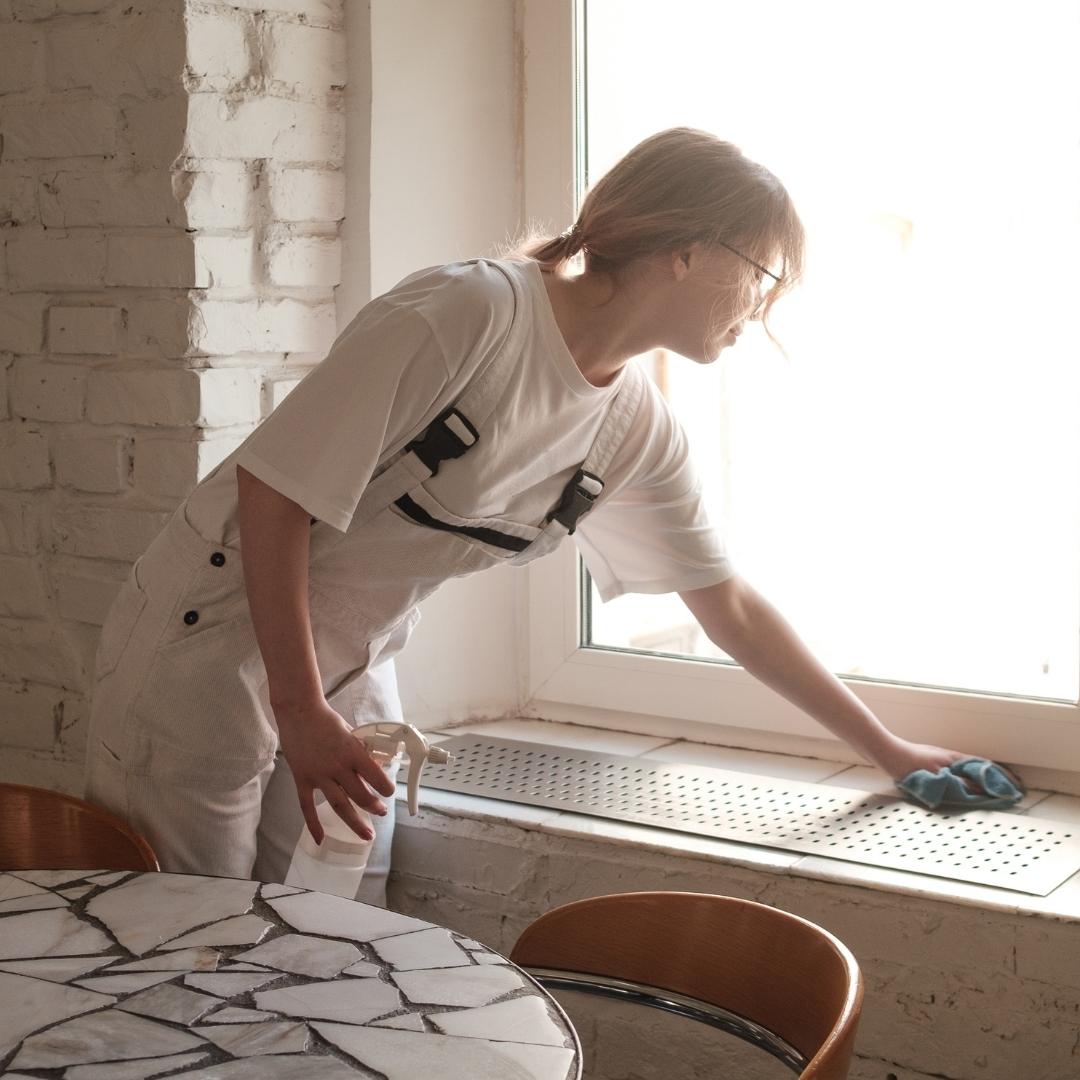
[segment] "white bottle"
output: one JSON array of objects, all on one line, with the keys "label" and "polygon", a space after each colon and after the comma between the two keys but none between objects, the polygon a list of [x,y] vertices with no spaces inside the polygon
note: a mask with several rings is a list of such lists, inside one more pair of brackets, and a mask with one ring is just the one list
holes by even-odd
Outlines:
[{"label": "white bottle", "polygon": [[[365,841],[351,830],[338,816],[327,801],[316,804],[316,812],[324,831],[323,843],[317,844],[306,825],[295,849],[285,881],[287,885],[353,898],[358,890],[374,841]],[[409,814],[417,814],[419,780],[424,765],[429,761],[442,764],[451,762],[453,757],[436,746],[430,746],[421,732],[409,724],[373,724],[355,728],[352,734],[363,741],[376,761],[388,770],[401,761],[403,746],[408,749],[410,760],[408,787]],[[372,817],[360,807],[354,806],[359,818],[372,829]]]}]

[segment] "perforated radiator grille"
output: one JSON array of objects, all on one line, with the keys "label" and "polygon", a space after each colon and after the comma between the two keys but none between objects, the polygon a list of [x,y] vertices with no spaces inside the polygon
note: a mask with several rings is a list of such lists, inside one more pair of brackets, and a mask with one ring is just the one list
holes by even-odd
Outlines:
[{"label": "perforated radiator grille", "polygon": [[467,734],[440,743],[455,756],[451,766],[427,765],[423,774],[422,786],[637,823],[667,829],[1000,887],[1045,896],[1080,868],[1080,829],[1035,817],[983,810],[930,812],[899,798],[814,783],[797,782],[728,771]]}]

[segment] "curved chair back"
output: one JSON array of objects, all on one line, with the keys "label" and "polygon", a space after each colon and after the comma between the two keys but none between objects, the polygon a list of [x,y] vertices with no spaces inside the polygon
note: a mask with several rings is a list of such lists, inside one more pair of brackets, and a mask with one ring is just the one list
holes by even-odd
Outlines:
[{"label": "curved chair back", "polygon": [[845,1080],[848,1075],[863,993],[861,973],[851,952],[834,936],[810,921],[756,902],[705,893],[642,892],[592,898],[558,907],[537,919],[521,935],[509,957],[549,988],[567,988],[638,1001],[723,1028],[773,1053],[804,1080]]},{"label": "curved chair back", "polygon": [[0,870],[57,869],[159,870],[157,858],[147,841],[116,816],[79,798],[39,788],[10,784],[0,784]]}]

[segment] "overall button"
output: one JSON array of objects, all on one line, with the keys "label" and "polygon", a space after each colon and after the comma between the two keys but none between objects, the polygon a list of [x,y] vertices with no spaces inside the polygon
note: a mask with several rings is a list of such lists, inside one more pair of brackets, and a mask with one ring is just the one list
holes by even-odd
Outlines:
[{"label": "overall button", "polygon": [[220,552],[214,552],[210,557],[210,562],[213,566],[218,567],[225,565],[226,559],[224,554]]},{"label": "overall button", "polygon": [[199,619],[199,613],[194,610],[189,610],[184,614],[183,619],[184,623],[190,626],[196,624]]}]

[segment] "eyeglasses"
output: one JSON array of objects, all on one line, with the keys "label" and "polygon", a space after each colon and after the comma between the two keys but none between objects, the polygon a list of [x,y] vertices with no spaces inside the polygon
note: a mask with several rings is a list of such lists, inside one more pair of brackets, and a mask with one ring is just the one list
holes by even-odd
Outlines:
[{"label": "eyeglasses", "polygon": [[[781,282],[782,278],[734,247],[722,241],[715,241],[722,247],[730,251],[760,271],[763,276],[758,283],[758,301],[753,310],[747,317],[752,320],[759,315],[772,289],[776,284]],[[765,285],[764,274],[773,280],[773,284]]]},{"label": "eyeglasses", "polygon": [[722,241],[715,241],[721,246],[735,254],[778,283],[782,280],[781,277],[761,265],[734,247]]}]

